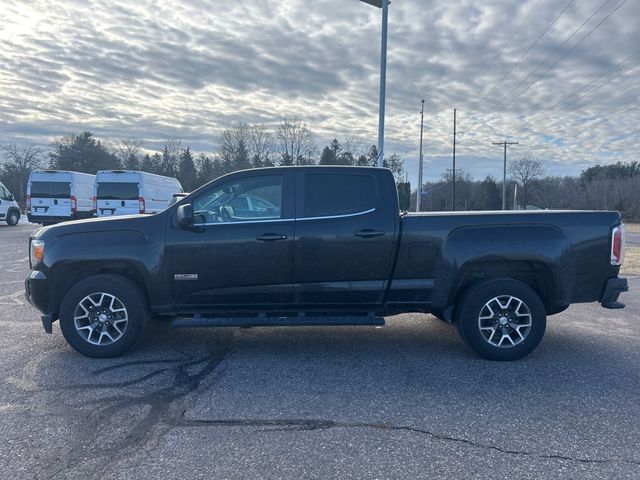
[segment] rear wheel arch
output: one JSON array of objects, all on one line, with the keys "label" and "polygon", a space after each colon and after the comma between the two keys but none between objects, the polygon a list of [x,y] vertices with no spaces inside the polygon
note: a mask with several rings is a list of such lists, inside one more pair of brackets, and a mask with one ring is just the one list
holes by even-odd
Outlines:
[{"label": "rear wheel arch", "polygon": [[476,261],[465,264],[461,269],[450,291],[448,305],[453,306],[454,312],[456,306],[467,290],[480,281],[498,278],[518,280],[536,292],[542,301],[548,316],[564,310],[566,306],[558,305],[558,298],[560,285],[548,264],[540,261],[506,261]]}]

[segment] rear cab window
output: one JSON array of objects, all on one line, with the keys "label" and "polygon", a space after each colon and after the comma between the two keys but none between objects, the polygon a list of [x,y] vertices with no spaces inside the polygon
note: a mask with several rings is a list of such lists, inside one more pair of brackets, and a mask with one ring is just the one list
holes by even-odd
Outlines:
[{"label": "rear cab window", "polygon": [[299,213],[299,217],[304,218],[331,217],[353,215],[371,212],[376,209],[378,196],[377,183],[375,176],[364,174],[322,173],[305,173],[303,177],[303,199],[302,212]]}]

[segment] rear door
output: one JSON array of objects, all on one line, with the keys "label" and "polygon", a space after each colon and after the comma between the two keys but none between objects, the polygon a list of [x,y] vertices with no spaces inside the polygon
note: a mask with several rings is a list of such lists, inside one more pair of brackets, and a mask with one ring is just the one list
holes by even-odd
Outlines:
[{"label": "rear door", "polygon": [[298,207],[296,216],[295,273],[297,302],[303,306],[317,306],[355,309],[359,307],[368,308],[382,303],[384,291],[391,272],[394,252],[398,213],[395,209],[396,201],[384,198],[380,180],[386,180],[372,170],[357,171],[336,169],[326,171],[318,169],[298,172]]},{"label": "rear door", "polygon": [[71,218],[72,214],[71,189],[71,185],[70,180],[66,179],[62,181],[50,181],[46,180],[36,181],[32,181],[30,186],[31,206],[31,215],[37,219],[37,217],[62,217]]},{"label": "rear door", "polygon": [[98,216],[127,215],[138,214],[140,210],[139,193],[139,186],[138,182],[132,179],[128,181],[103,181],[98,178],[96,189],[96,204]]}]

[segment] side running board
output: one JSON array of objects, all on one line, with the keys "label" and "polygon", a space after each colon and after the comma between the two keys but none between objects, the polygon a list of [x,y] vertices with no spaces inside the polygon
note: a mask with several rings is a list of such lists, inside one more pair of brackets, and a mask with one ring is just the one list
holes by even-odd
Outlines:
[{"label": "side running board", "polygon": [[385,324],[384,318],[371,313],[360,315],[328,316],[313,316],[302,313],[290,316],[275,316],[262,313],[257,316],[241,317],[207,317],[199,315],[195,315],[192,317],[182,317],[174,319],[170,324],[174,327],[180,328],[191,327],[255,327],[262,326],[266,327],[277,326],[365,326],[369,325],[377,326],[381,326]]}]

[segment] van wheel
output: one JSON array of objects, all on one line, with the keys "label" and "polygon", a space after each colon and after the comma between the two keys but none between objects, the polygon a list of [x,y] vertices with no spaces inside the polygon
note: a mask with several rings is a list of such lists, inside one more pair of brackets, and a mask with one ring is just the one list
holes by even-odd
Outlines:
[{"label": "van wheel", "polygon": [[516,360],[525,356],[535,349],[542,339],[546,328],[546,317],[544,305],[537,293],[524,283],[508,278],[496,278],[482,281],[472,286],[465,292],[456,309],[456,318],[460,335],[467,344],[480,355],[488,360],[505,361]]},{"label": "van wheel", "polygon": [[142,337],[150,315],[144,295],[137,285],[126,278],[116,275],[98,275],[83,280],[72,287],[63,299],[60,310],[60,327],[67,342],[80,353],[89,357],[102,358],[120,356],[134,346]]},{"label": "van wheel", "polygon": [[9,226],[15,226],[17,225],[19,221],[20,215],[16,210],[11,210],[8,214],[6,221]]}]

